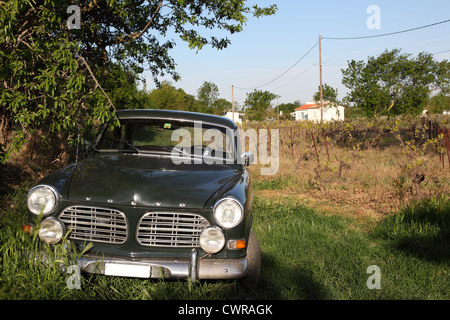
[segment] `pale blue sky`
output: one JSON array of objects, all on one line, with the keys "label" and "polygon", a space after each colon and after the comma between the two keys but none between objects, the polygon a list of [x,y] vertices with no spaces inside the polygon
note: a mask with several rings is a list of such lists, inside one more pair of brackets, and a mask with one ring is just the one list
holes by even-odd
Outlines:
[{"label": "pale blue sky", "polygon": [[[319,33],[324,37],[338,37],[369,36],[406,30],[450,19],[450,0],[430,0],[426,1],[410,0],[344,0],[340,1],[332,0],[302,1],[298,0],[253,0],[248,3],[257,3],[262,6],[277,2],[278,11],[273,17],[249,18],[243,32],[230,36],[231,44],[228,48],[221,51],[205,48],[198,53],[187,48],[186,44],[176,38],[177,46],[171,52],[177,64],[177,70],[181,76],[181,81],[172,83],[175,87],[180,88],[193,95],[197,95],[197,90],[204,81],[211,81],[219,86],[220,97],[231,101],[231,86],[246,88],[255,88],[273,80],[287,70],[305,54],[318,41]],[[439,53],[450,49],[450,21],[433,27],[385,37],[359,40],[337,40],[323,39],[322,44],[323,82],[337,88],[341,99],[346,95],[346,89],[341,82],[341,69],[346,67],[349,60],[366,60],[368,56],[376,56],[387,49],[400,48],[405,53],[416,55],[420,52],[434,53],[437,60],[450,59],[450,52]],[[257,89],[270,91],[279,95],[278,103],[286,103],[298,100],[305,102],[311,100],[319,85],[319,51],[317,45],[307,56],[288,72],[274,82]],[[372,15],[366,11],[371,4],[380,7],[380,29],[369,29],[366,22]],[[234,99],[242,106],[247,93],[253,91],[234,88]],[[150,73],[145,73],[149,89],[155,88]]]}]

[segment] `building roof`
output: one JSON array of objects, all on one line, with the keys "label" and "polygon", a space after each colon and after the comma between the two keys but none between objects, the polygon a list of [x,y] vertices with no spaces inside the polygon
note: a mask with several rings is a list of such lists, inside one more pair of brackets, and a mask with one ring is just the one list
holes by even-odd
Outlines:
[{"label": "building roof", "polygon": [[[320,108],[320,103],[312,102],[307,102],[306,104],[295,109],[295,111],[306,110],[311,109],[315,109]],[[324,101],[323,104],[324,106],[330,103],[329,101]]]},{"label": "building roof", "polygon": [[313,109],[320,108],[320,104],[314,104],[310,103],[312,104],[306,104],[302,106],[295,109],[295,111],[302,110]]}]

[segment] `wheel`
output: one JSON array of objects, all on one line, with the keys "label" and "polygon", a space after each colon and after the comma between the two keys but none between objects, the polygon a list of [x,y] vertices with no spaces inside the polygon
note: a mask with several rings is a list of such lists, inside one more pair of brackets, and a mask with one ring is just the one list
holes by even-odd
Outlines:
[{"label": "wheel", "polygon": [[254,232],[250,229],[249,239],[247,249],[247,267],[248,271],[247,274],[241,281],[244,286],[249,287],[256,285],[260,274],[261,266],[261,259],[260,246],[257,238]]}]

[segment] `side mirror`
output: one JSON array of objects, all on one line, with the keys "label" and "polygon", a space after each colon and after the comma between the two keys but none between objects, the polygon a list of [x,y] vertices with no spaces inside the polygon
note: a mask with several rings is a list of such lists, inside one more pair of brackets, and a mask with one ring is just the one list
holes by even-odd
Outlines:
[{"label": "side mirror", "polygon": [[[80,151],[80,155],[79,155],[81,159],[83,159],[87,157],[93,150],[93,143],[89,141],[83,141],[82,146]],[[77,152],[77,161],[78,159],[78,150]]]},{"label": "side mirror", "polygon": [[254,161],[254,156],[252,152],[249,151],[244,153],[241,156],[241,162],[244,166],[245,167],[253,163]]},{"label": "side mirror", "polygon": [[92,149],[93,145],[93,143],[89,141],[84,141],[85,152],[88,153],[89,153],[89,150]]}]

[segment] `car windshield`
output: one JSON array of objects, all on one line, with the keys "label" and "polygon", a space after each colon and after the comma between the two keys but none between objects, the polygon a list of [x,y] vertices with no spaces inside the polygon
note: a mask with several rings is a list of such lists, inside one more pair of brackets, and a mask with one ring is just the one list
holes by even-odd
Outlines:
[{"label": "car windshield", "polygon": [[120,119],[120,126],[113,127],[109,126],[104,130],[96,146],[97,151],[102,152],[123,152],[153,154],[164,154],[188,157],[194,156],[209,157],[224,159],[233,159],[234,144],[233,131],[221,126],[199,122],[172,120],[156,119]]}]

